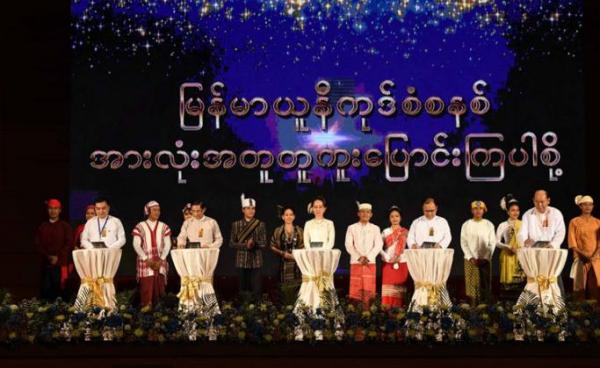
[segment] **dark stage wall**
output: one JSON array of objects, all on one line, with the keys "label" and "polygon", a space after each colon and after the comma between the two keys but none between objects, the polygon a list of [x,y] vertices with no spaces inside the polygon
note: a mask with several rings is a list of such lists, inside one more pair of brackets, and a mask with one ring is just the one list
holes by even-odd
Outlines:
[{"label": "dark stage wall", "polygon": [[69,64],[69,1],[14,2],[10,7],[7,2],[2,3],[2,30],[0,34],[3,44],[1,93],[0,168],[0,196],[2,203],[0,214],[1,233],[5,234],[0,245],[0,258],[4,261],[0,270],[1,286],[12,290],[19,295],[36,295],[38,286],[38,270],[33,245],[33,232],[44,217],[43,201],[49,197],[67,198],[69,174],[69,86],[68,82]]},{"label": "dark stage wall", "polygon": [[[41,1],[37,4],[23,3],[2,10],[2,43],[4,50],[1,60],[2,65],[0,133],[0,230],[3,236],[0,245],[0,258],[2,262],[0,269],[1,287],[6,287],[20,296],[31,296],[37,294],[38,276],[36,256],[33,247],[33,232],[44,216],[43,201],[49,197],[58,197],[66,201],[69,195],[69,110],[70,106],[69,65],[70,54],[69,45],[69,1],[55,2]],[[600,200],[599,157],[597,150],[600,133],[594,109],[600,96],[597,90],[600,81],[598,49],[600,38],[600,27],[596,26],[600,18],[600,3],[587,0],[584,13],[586,18],[585,50],[586,116],[587,125],[586,148],[588,152],[587,165],[587,188],[581,188],[581,192],[588,192]],[[575,145],[581,142],[568,142]],[[573,212],[571,208],[564,213]]]}]

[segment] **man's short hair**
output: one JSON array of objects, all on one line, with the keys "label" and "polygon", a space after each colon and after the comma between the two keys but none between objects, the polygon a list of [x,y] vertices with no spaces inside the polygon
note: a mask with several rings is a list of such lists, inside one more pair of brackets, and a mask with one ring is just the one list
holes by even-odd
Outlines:
[{"label": "man's short hair", "polygon": [[437,204],[434,199],[435,198],[429,197],[427,198],[423,201],[423,205],[426,205],[431,203],[437,206]]},{"label": "man's short hair", "polygon": [[94,200],[94,204],[96,204],[104,202],[108,205],[110,206],[110,203],[106,197],[98,197]]},{"label": "man's short hair", "polygon": [[200,206],[202,210],[206,208],[204,202],[199,200],[192,202],[192,206]]}]

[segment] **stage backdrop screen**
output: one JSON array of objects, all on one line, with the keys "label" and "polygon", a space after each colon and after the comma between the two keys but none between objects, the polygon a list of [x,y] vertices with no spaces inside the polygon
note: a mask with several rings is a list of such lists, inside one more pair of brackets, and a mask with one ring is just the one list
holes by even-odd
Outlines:
[{"label": "stage backdrop screen", "polygon": [[[70,215],[73,223],[82,221],[85,206],[99,194],[110,198],[113,215],[121,218],[128,234],[136,223],[144,218],[143,205],[152,199],[161,203],[162,219],[178,234],[184,205],[197,199],[206,202],[207,215],[218,220],[225,239],[217,270],[220,275],[234,274],[234,250],[228,247],[231,222],[241,217],[240,194],[257,200],[257,216],[266,222],[269,233],[280,224],[276,205],[292,204],[296,209],[296,221],[301,227],[308,218],[307,203],[318,194],[328,199],[326,216],[336,223],[336,247],[343,249],[346,227],[357,220],[356,201],[372,203],[374,210],[373,222],[383,228],[388,226],[387,209],[394,204],[402,208],[404,227],[421,215],[421,203],[427,196],[438,200],[440,215],[448,219],[453,233],[454,275],[463,274],[459,238],[461,224],[470,217],[469,202],[482,199],[489,207],[488,217],[497,225],[507,217],[499,207],[500,198],[510,192],[521,200],[523,211],[531,206],[534,189],[547,188],[553,205],[561,209],[567,220],[578,212],[572,200],[584,188],[585,174],[582,31],[583,1],[411,0],[242,1],[80,0],[71,3],[72,54],[71,185]],[[121,275],[135,275],[135,254],[128,240],[120,269]],[[263,273],[277,275],[277,259],[269,254]],[[342,256],[339,273],[348,272],[348,256]]]}]

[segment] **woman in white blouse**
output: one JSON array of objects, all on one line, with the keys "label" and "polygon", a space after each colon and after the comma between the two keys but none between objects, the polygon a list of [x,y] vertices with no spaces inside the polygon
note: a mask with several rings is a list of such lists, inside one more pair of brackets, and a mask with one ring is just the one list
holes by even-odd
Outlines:
[{"label": "woman in white blouse", "polygon": [[334,223],[330,220],[323,217],[327,209],[325,198],[318,196],[308,206],[308,212],[313,214],[314,218],[306,222],[304,228],[304,243],[305,249],[317,248],[326,249],[334,249],[335,234]]}]

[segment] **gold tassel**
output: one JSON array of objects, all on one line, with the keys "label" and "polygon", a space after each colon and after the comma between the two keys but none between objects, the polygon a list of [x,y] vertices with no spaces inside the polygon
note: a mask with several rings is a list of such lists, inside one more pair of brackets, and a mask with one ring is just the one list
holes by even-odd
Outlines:
[{"label": "gold tassel", "polygon": [[536,278],[528,277],[527,281],[530,282],[536,282],[538,285],[540,292],[545,291],[549,289],[551,284],[557,282],[557,277],[554,276],[548,277],[542,275],[538,275]]},{"label": "gold tassel", "polygon": [[326,288],[329,281],[333,280],[332,275],[326,272],[322,272],[321,274],[314,276],[307,276],[303,275],[302,278],[302,282],[312,282],[316,283],[320,294],[322,294]]},{"label": "gold tassel", "polygon": [[415,289],[426,288],[428,295],[428,305],[433,306],[439,304],[439,300],[441,291],[444,286],[443,284],[435,284],[428,282],[415,282]]},{"label": "gold tassel", "polygon": [[181,287],[180,292],[176,295],[182,303],[196,300],[199,287],[203,283],[212,284],[213,278],[211,277],[201,277],[185,276],[181,278]]},{"label": "gold tassel", "polygon": [[109,277],[99,277],[95,278],[91,277],[86,277],[81,280],[81,284],[85,284],[92,292],[92,305],[102,307],[107,307],[106,302],[104,298],[103,288],[104,284],[112,283],[113,279]]}]

